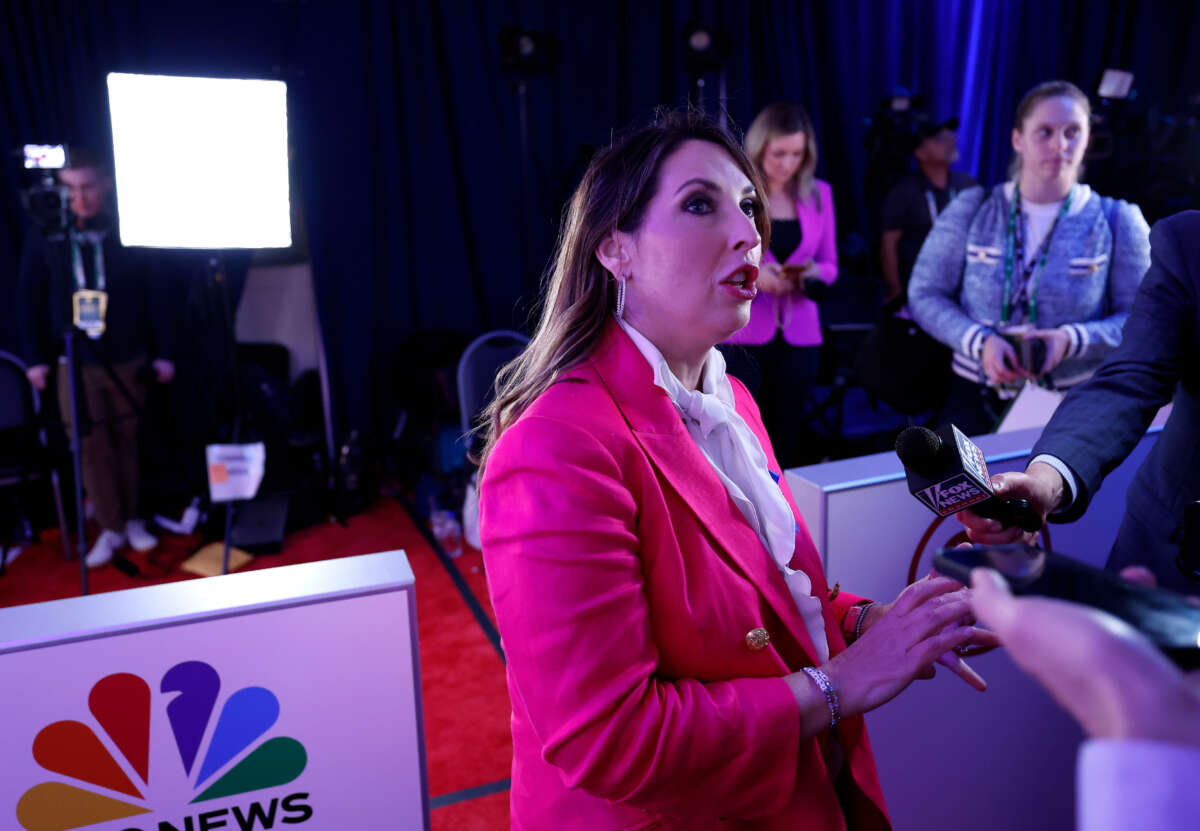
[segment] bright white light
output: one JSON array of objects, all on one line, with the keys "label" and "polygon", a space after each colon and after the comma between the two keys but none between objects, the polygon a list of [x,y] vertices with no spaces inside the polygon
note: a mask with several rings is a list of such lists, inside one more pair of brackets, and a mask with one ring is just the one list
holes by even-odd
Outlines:
[{"label": "bright white light", "polygon": [[62,169],[66,163],[66,155],[65,148],[61,145],[41,145],[25,144],[24,149],[24,168],[29,169]]},{"label": "bright white light", "polygon": [[1134,78],[1133,73],[1126,71],[1114,69],[1105,69],[1102,75],[1098,91],[1098,95],[1103,98],[1116,99],[1123,99],[1128,97],[1132,89]]},{"label": "bright white light", "polygon": [[291,246],[287,145],[286,84],[279,81],[204,78],[110,73],[107,77],[114,146],[115,175],[121,240],[127,246],[186,248],[278,248]]}]

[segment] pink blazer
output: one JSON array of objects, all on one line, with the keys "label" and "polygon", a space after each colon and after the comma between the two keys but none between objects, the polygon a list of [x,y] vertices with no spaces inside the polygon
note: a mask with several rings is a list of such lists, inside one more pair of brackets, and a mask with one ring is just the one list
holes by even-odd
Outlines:
[{"label": "pink blazer", "polygon": [[[761,291],[752,302],[750,323],[729,339],[729,343],[748,345],[764,345],[774,338],[776,331],[782,329],[785,340],[795,346],[816,346],[822,343],[818,305],[799,291],[779,296]],[[819,267],[819,278],[829,285],[837,279],[838,269],[836,228],[832,189],[828,183],[818,179],[815,183],[815,190],[820,199],[819,211],[815,198],[807,202],[797,201],[796,208],[802,235],[801,243],[784,261],[788,264],[800,264],[812,257]],[[778,262],[768,249],[763,255],[763,262]]]},{"label": "pink blazer", "polygon": [[[854,784],[838,800],[826,763],[831,733],[801,741],[797,706],[782,676],[814,662],[812,642],[774,562],[687,431],[665,392],[653,384],[651,368],[627,335],[613,323],[594,356],[545,392],[502,436],[489,457],[481,486],[481,536],[488,582],[506,656],[514,750],[511,795],[513,829],[642,829],[657,828],[890,829],[862,717],[844,719],[837,731]],[[822,603],[831,655],[846,648],[838,623],[857,598],[842,591],[831,604],[820,560],[784,480],[780,484],[798,520],[794,566],[806,570]],[[741,382],[732,379],[737,409],[755,431],[774,470],[779,470],[756,406]],[[749,631],[765,627],[771,642],[756,650],[747,641]]]}]

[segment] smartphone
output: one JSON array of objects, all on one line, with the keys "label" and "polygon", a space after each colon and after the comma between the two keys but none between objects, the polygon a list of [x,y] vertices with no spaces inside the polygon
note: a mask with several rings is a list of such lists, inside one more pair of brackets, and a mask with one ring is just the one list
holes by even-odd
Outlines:
[{"label": "smartphone", "polygon": [[1129,583],[1118,576],[1057,553],[1021,544],[965,547],[941,548],[934,557],[934,567],[939,572],[969,585],[971,569],[982,566],[993,568],[1005,578],[1014,595],[1034,595],[1056,598],[1086,605],[1113,614],[1140,631],[1182,670],[1200,668],[1200,610],[1184,595],[1162,589],[1152,589]]},{"label": "smartphone", "polygon": [[1046,362],[1047,348],[1047,343],[1043,338],[1035,336],[1025,336],[1019,342],[1018,352],[1022,366],[1031,374],[1040,375]]}]

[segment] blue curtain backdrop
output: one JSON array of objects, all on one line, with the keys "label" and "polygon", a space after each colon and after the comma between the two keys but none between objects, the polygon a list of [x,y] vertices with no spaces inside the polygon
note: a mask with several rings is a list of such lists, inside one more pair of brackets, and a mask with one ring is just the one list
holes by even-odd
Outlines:
[{"label": "blue curtain backdrop", "polygon": [[[1023,90],[1044,79],[1064,76],[1090,91],[1107,65],[1132,69],[1142,95],[1170,111],[1183,109],[1200,84],[1200,15],[1192,4],[1019,0],[833,0],[810,2],[720,0],[578,3],[539,1],[217,0],[201,3],[154,0],[13,0],[0,7],[0,148],[15,148],[24,142],[109,143],[103,76],[109,71],[277,78],[288,81],[294,171],[304,198],[314,275],[332,378],[338,435],[355,428],[374,436],[389,430],[407,391],[396,388],[399,370],[424,356],[401,348],[414,336],[445,329],[469,336],[491,328],[525,325],[565,200],[591,149],[608,141],[613,130],[645,118],[655,106],[683,104],[693,87],[683,65],[681,29],[691,19],[727,30],[734,45],[726,76],[726,110],[743,128],[761,106],[779,97],[797,100],[811,109],[821,141],[820,175],[833,183],[842,235],[864,228],[865,119],[898,84],[924,94],[934,115],[961,117],[962,166],[986,182],[997,182],[1007,165],[1012,111]],[[528,151],[522,154],[519,80],[501,70],[497,32],[508,23],[553,33],[562,41],[563,61],[556,70],[524,79]],[[20,175],[13,159],[0,172],[0,346],[11,347],[12,283],[24,222],[17,197]],[[718,78],[709,74],[703,98],[710,109],[718,106]]]}]

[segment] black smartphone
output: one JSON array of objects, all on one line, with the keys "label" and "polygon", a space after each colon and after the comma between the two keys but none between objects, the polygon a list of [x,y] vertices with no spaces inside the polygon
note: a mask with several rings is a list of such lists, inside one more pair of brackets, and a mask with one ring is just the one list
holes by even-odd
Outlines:
[{"label": "black smartphone", "polygon": [[780,271],[780,275],[782,278],[797,282],[801,279],[801,275],[803,271],[804,266],[799,264],[782,264]]},{"label": "black smartphone", "polygon": [[1118,576],[1057,553],[1021,544],[941,548],[932,561],[938,572],[969,585],[971,569],[982,566],[993,568],[1005,578],[1014,595],[1038,595],[1080,603],[1112,614],[1139,630],[1178,666],[1184,669],[1200,668],[1200,610],[1185,596],[1168,590],[1147,588],[1130,583]]},{"label": "black smartphone", "polygon": [[1043,338],[1034,336],[1026,336],[1020,342],[1019,354],[1022,366],[1030,373],[1036,375],[1040,375],[1045,364],[1047,352],[1047,343]]}]

